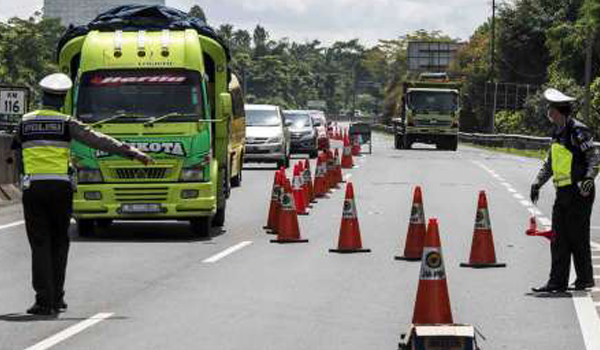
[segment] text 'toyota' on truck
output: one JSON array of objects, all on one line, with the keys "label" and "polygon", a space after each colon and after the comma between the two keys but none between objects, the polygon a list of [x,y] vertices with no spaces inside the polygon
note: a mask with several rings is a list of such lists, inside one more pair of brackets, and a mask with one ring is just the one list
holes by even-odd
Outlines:
[{"label": "text 'toyota' on truck", "polygon": [[[156,161],[148,167],[112,154],[101,153],[75,141],[72,147],[72,158],[78,184],[74,199],[73,215],[77,221],[79,235],[92,236],[96,227],[107,227],[115,220],[189,220],[193,234],[200,236],[209,236],[212,226],[224,225],[226,204],[230,191],[230,181],[235,185],[240,185],[245,129],[242,92],[228,69],[228,50],[204,23],[185,27],[169,25],[170,16],[161,17],[161,13],[176,14],[189,23],[186,13],[165,7],[132,5],[110,10],[112,19],[103,24],[100,16],[81,31],[62,40],[59,46],[59,68],[74,79],[74,87],[68,96],[65,111],[91,127],[149,153]],[[147,19],[136,26],[136,19],[149,13],[148,8],[159,16],[149,29]],[[241,112],[232,112],[232,96],[242,101],[233,101]],[[118,24],[123,8],[129,17]]]},{"label": "text 'toyota' on truck", "polygon": [[417,81],[411,81],[403,83],[403,92],[400,110],[400,118],[393,120],[396,149],[410,149],[413,143],[418,142],[436,145],[438,149],[457,150],[458,139],[460,106],[459,101],[460,82],[450,82],[446,73],[422,73]]}]

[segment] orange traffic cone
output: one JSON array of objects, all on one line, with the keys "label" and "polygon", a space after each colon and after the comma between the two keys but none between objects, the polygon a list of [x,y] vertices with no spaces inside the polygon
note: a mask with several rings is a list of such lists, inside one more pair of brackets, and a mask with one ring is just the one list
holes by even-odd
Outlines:
[{"label": "orange traffic cone", "polygon": [[280,206],[279,199],[281,189],[280,176],[280,172],[281,171],[277,170],[274,176],[274,180],[272,190],[271,199],[268,217],[267,224],[262,228],[268,230],[275,230],[277,225],[277,219],[279,215],[280,210]]},{"label": "orange traffic cone", "polygon": [[362,246],[361,236],[354,197],[353,185],[349,182],[346,187],[346,194],[344,202],[340,232],[337,249],[329,249],[330,252],[347,253],[370,252],[370,249],[364,249]]},{"label": "orange traffic cone", "polygon": [[452,324],[453,322],[445,271],[442,254],[437,219],[433,218],[429,220],[427,233],[425,237],[420,276],[412,323],[415,324]]},{"label": "orange traffic cone", "polygon": [[352,137],[352,146],[351,153],[352,151],[352,156],[359,156],[360,154],[361,148],[358,137],[359,135],[357,134]]},{"label": "orange traffic cone", "polygon": [[297,165],[298,165],[300,180],[301,181],[302,197],[304,201],[306,208],[311,208],[312,206],[310,203],[310,199],[308,189],[308,184],[306,181],[305,175],[304,162],[300,161],[299,161]]},{"label": "orange traffic cone", "polygon": [[315,202],[315,198],[313,184],[312,176],[310,168],[310,164],[308,159],[305,159],[304,166],[304,179],[308,190],[308,194],[309,202],[313,203]]},{"label": "orange traffic cone", "polygon": [[277,238],[269,241],[273,243],[303,243],[308,242],[308,239],[301,239],[296,209],[291,186],[288,180],[286,178],[283,182],[283,189],[281,199],[281,208],[278,231],[277,232]]},{"label": "orange traffic cone", "polygon": [[345,182],[343,179],[342,169],[338,150],[339,149],[335,148],[334,158],[335,166],[335,180],[338,185],[341,183]]},{"label": "orange traffic cone", "polygon": [[353,167],[353,165],[352,152],[348,135],[345,135],[343,142],[343,148],[342,159],[341,164],[343,169],[349,169]]},{"label": "orange traffic cone", "polygon": [[306,208],[306,204],[303,191],[302,184],[299,168],[297,163],[294,167],[293,179],[292,184],[292,189],[297,212],[298,215],[308,215]]},{"label": "orange traffic cone", "polygon": [[404,256],[396,256],[395,259],[400,260],[417,261],[421,259],[423,250],[423,245],[426,232],[425,219],[423,204],[421,187],[417,186],[414,191],[413,197],[413,201],[409,223],[408,231],[406,237],[404,252]]},{"label": "orange traffic cone", "polygon": [[506,267],[506,263],[497,263],[491,226],[486,196],[484,191],[480,191],[479,196],[471,251],[469,262],[460,264],[461,267],[485,268],[490,267]]},{"label": "orange traffic cone", "polygon": [[322,153],[317,157],[317,162],[315,178],[314,185],[314,192],[315,198],[325,197],[328,191],[326,173],[327,165],[325,155],[326,154]]},{"label": "orange traffic cone", "polygon": [[535,216],[531,216],[530,218],[529,227],[526,231],[526,235],[531,236],[539,236],[544,237],[551,241],[552,241],[556,238],[556,234],[552,229],[544,231],[539,231],[537,227],[537,222]]},{"label": "orange traffic cone", "polygon": [[335,160],[333,156],[333,152],[331,150],[327,150],[326,152],[327,158],[327,181],[328,187],[329,189],[338,188],[337,183],[335,179]]}]

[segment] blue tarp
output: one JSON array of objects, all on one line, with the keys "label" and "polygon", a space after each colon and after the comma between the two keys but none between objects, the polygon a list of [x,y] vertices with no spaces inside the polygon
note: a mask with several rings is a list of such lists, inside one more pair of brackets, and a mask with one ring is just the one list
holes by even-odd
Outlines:
[{"label": "blue tarp", "polygon": [[76,27],[70,26],[63,35],[58,43],[57,52],[57,57],[64,45],[70,40],[77,37],[85,35],[92,30],[105,31],[114,31],[118,30],[127,31],[132,31],[147,30],[147,31],[168,29],[173,30],[194,29],[201,35],[209,37],[218,41],[225,49],[228,59],[230,58],[229,49],[225,43],[207,23],[200,18],[191,16],[184,12],[179,10],[164,6],[156,5],[152,6],[144,5],[124,5],[109,10],[99,15],[88,24]]}]

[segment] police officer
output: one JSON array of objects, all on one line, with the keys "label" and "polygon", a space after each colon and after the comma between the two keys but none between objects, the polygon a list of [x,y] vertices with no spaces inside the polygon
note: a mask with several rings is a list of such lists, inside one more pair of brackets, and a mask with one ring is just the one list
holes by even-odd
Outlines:
[{"label": "police officer", "polygon": [[68,228],[70,223],[72,208],[72,186],[69,168],[69,143],[73,139],[107,152],[116,153],[130,159],[135,159],[147,165],[153,161],[150,157],[134,148],[93,130],[69,116],[59,112],[64,103],[65,95],[72,86],[70,78],[66,74],[56,73],[43,78],[39,85],[42,91],[42,109],[24,115],[17,129],[12,148],[21,149],[22,188],[23,192],[22,200],[27,234],[32,253],[32,282],[36,294],[34,305],[27,310],[28,314],[43,315],[52,315],[67,308],[64,298],[64,286],[69,246]]},{"label": "police officer", "polygon": [[535,292],[564,292],[568,287],[571,257],[573,256],[577,277],[570,289],[583,290],[594,286],[593,268],[591,260],[590,237],[590,218],[595,195],[594,180],[598,172],[599,156],[594,144],[592,133],[588,127],[572,117],[572,103],[576,99],[550,87],[542,94],[548,103],[548,117],[555,127],[552,137],[551,151],[531,187],[530,197],[532,202],[537,202],[540,188],[551,178],[553,178],[556,194],[552,215],[552,227],[557,235],[555,240],[551,243],[551,270],[549,280],[545,285],[531,289]]}]

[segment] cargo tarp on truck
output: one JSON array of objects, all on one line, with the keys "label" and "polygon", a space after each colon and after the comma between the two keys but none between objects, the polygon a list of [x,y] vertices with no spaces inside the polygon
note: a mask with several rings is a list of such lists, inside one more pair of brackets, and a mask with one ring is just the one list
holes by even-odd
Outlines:
[{"label": "cargo tarp on truck", "polygon": [[156,30],[168,29],[173,30],[194,29],[201,35],[214,39],[220,43],[225,49],[228,59],[230,59],[229,49],[223,40],[217,35],[215,31],[200,18],[191,16],[184,12],[179,10],[163,6],[156,5],[152,6],[144,5],[124,5],[109,10],[99,15],[88,24],[76,27],[70,26],[63,35],[59,41],[57,51],[59,54],[65,44],[70,40],[76,37],[87,35],[91,30],[106,31],[112,31],[121,30],[123,31]]}]

